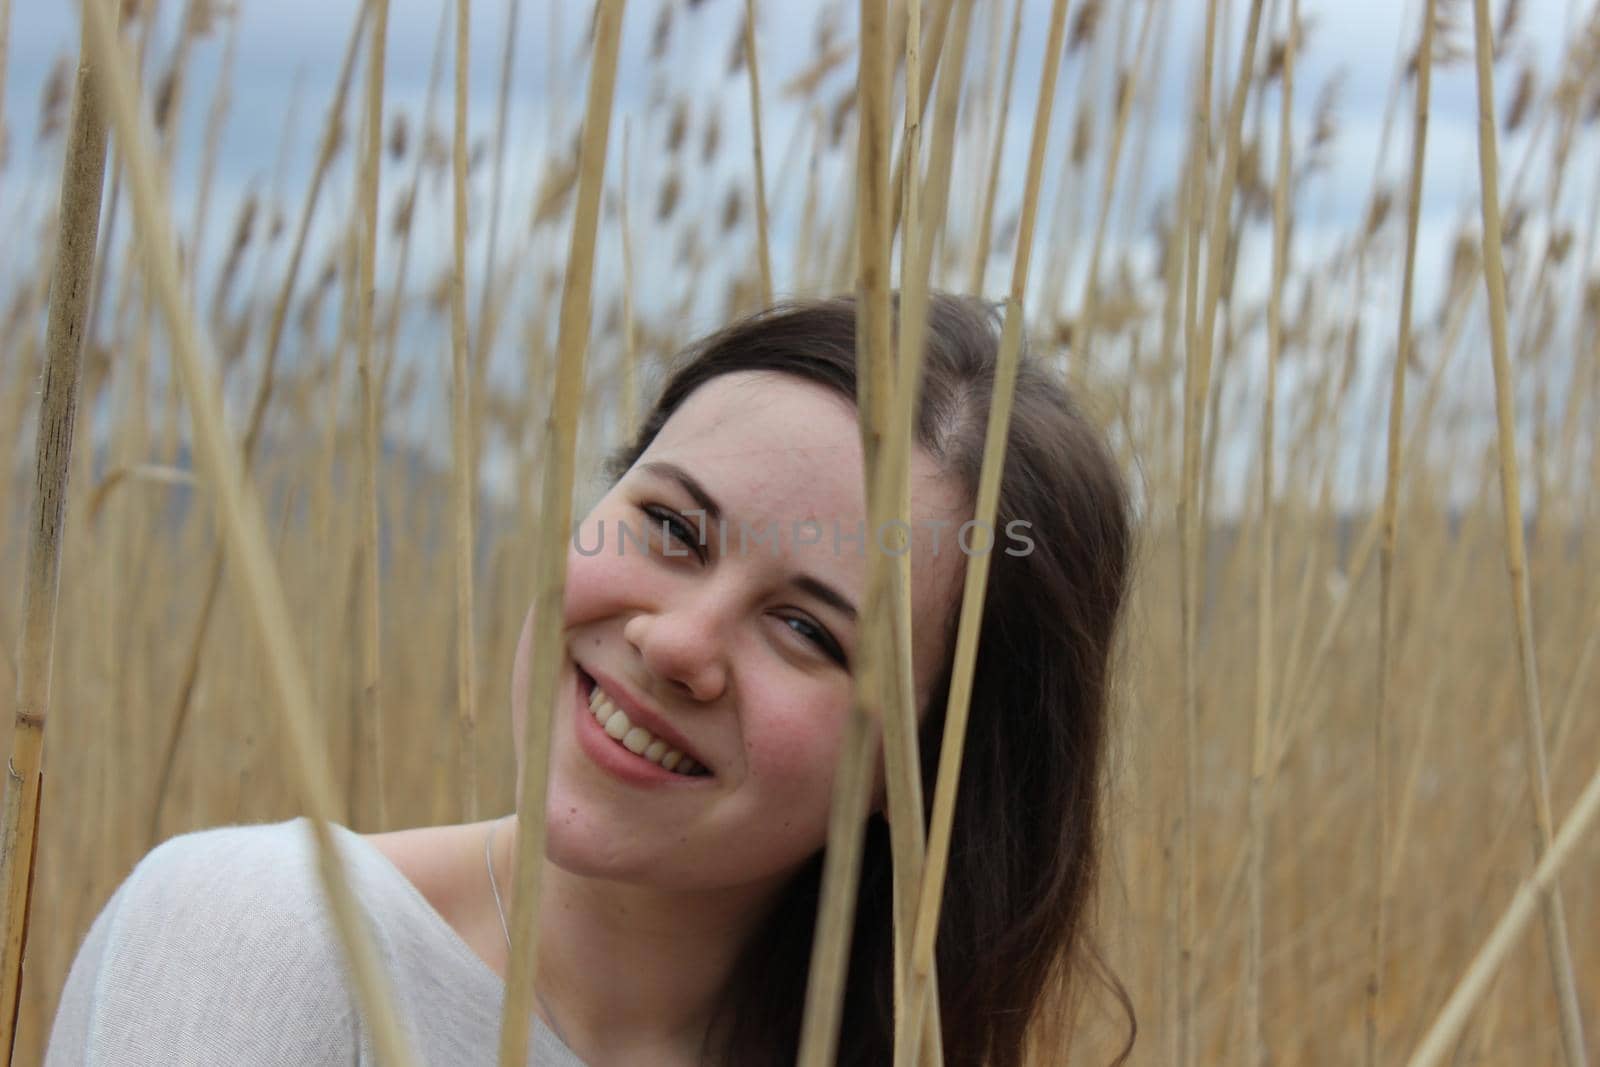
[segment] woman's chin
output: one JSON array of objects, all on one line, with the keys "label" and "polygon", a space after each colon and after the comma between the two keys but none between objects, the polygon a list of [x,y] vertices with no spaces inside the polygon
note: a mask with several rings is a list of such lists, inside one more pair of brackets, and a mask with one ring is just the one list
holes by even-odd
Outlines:
[{"label": "woman's chin", "polygon": [[608,812],[604,798],[589,796],[559,779],[552,780],[547,798],[545,853],[550,862],[574,875],[627,881],[642,873],[652,858],[647,854],[657,850],[649,842],[636,839],[616,813]]},{"label": "woman's chin", "polygon": [[552,865],[571,876],[598,881],[656,888],[680,888],[669,863],[663,866],[662,858],[634,845],[607,839],[594,833],[592,827],[567,824],[552,813],[547,824],[546,858]]}]

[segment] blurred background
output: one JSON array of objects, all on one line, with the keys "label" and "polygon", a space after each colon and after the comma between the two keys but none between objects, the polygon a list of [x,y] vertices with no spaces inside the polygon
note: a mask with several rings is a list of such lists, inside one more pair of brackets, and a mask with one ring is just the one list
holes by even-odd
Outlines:
[{"label": "blurred background", "polygon": [[[1422,2],[1302,0],[1291,51],[1292,0],[1266,0],[1249,63],[1243,62],[1252,0],[1218,0],[1209,91],[1201,92],[1208,5],[1194,0],[1075,0],[1052,114],[1025,305],[1030,342],[1083,396],[1131,475],[1142,524],[1136,597],[1124,641],[1106,868],[1095,933],[1138,1011],[1137,1063],[1178,1062],[1187,1025],[1198,1062],[1352,1063],[1365,1053],[1373,916],[1385,916],[1375,1058],[1409,1053],[1535,860],[1527,726],[1505,545],[1511,526],[1523,531],[1549,798],[1557,825],[1600,757],[1600,541],[1600,322],[1600,6],[1575,0],[1494,1],[1492,65],[1520,514],[1506,524],[1484,273],[1472,5],[1436,0],[1400,453],[1387,458],[1403,289]],[[449,0],[394,4],[386,38],[373,340],[379,425],[380,741],[362,717],[362,567],[356,260],[363,65],[356,0],[122,0],[124,40],[139,58],[193,305],[211,335],[236,436],[262,411],[250,454],[350,825],[362,831],[459,820],[450,324],[454,6]],[[113,143],[87,340],[64,552],[37,873],[18,1054],[36,1060],[72,953],[102,903],[144,852],[175,832],[296,815],[254,629],[225,572],[215,513],[191,466],[189,427],[160,318],[141,273]],[[508,696],[511,651],[530,595],[541,457],[590,56],[590,4],[481,0],[472,6],[467,261],[476,563],[477,802],[485,815],[513,808]],[[740,0],[638,0],[627,6],[598,240],[577,507],[597,497],[596,461],[622,438],[682,343],[762,304],[746,3]],[[76,4],[20,4],[10,11],[0,84],[0,445],[7,457],[0,531],[0,710],[11,709],[46,309],[79,28]],[[753,22],[772,285],[776,297],[847,292],[855,287],[856,5],[760,1]],[[1040,0],[982,0],[970,6],[946,225],[933,258],[936,287],[1002,298],[1009,291],[1051,5]],[[1455,1051],[1459,1063],[1561,1063],[1556,979],[1543,936],[1525,935]],[[1214,341],[1188,498],[1197,521],[1192,687],[1186,687],[1178,524],[1187,384],[1213,261],[1218,264]],[[1562,876],[1572,981],[1600,1050],[1600,850],[1588,844]],[[1073,1060],[1106,1061],[1125,1037],[1115,1004],[1089,989],[1072,1032]],[[1399,486],[1387,631],[1380,635],[1381,504],[1391,475]],[[1249,801],[1256,708],[1270,717],[1264,825],[1252,836]],[[1203,99],[1209,98],[1204,210],[1187,200]],[[1229,96],[1248,67],[1237,151],[1226,147]],[[1272,478],[1263,506],[1263,426],[1272,354]],[[924,39],[968,4],[927,0]],[[1274,195],[1280,192],[1285,255],[1274,265]],[[288,293],[287,318],[274,348],[273,306]],[[1259,895],[1246,857],[1254,840],[1262,858]],[[1286,166],[1279,124],[1291,79]],[[1065,1058],[1053,1031],[1037,1062]]]}]

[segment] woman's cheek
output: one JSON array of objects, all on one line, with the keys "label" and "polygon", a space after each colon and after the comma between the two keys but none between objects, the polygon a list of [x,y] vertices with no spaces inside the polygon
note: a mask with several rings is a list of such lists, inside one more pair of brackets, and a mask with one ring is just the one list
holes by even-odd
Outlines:
[{"label": "woman's cheek", "polygon": [[831,796],[831,785],[843,735],[843,716],[818,707],[800,707],[787,714],[774,718],[756,740],[749,740],[749,754],[752,763],[767,780],[779,786],[784,793],[793,796]]},{"label": "woman's cheek", "polygon": [[[591,516],[584,523],[569,548],[564,596],[565,624],[570,627],[610,617],[632,606],[622,591],[635,588],[648,574],[641,566],[643,549],[633,540],[620,553],[617,536],[620,519],[608,516]],[[602,529],[604,534],[603,545],[598,539]]]}]

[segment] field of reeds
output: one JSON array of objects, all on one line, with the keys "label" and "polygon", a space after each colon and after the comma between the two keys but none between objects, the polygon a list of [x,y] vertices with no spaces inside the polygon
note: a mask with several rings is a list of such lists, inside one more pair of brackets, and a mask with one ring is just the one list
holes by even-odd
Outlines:
[{"label": "field of reeds", "polygon": [[[1600,793],[1588,788],[1600,762],[1600,181],[1600,6],[1416,0],[1345,69],[1326,62],[1342,8],[1299,0],[939,0],[805,6],[738,0],[529,5],[442,0],[425,96],[386,90],[384,0],[340,4],[342,63],[271,115],[233,110],[241,14],[214,0],[89,0],[83,66],[70,49],[36,89],[36,116],[1,96],[0,437],[0,717],[13,724],[5,813],[6,969],[0,1003],[16,1003],[15,1063],[37,1062],[72,952],[109,893],[150,846],[193,828],[314,813],[366,831],[482,817],[514,808],[508,692],[512,651],[527,604],[549,586],[565,508],[582,512],[598,457],[632,426],[679,344],[770,297],[863,290],[871,321],[891,285],[989,293],[1081,392],[1131,473],[1142,526],[1138,578],[1123,647],[1108,845],[1095,934],[1137,1010],[1137,1064],[1583,1063],[1600,1053]],[[1039,1034],[1038,1064],[1108,1062],[1127,1038],[1116,1003],[1089,987]],[[220,192],[219,147],[240,123],[278,152],[259,182]],[[36,43],[0,32],[0,89],[7,61]]]}]

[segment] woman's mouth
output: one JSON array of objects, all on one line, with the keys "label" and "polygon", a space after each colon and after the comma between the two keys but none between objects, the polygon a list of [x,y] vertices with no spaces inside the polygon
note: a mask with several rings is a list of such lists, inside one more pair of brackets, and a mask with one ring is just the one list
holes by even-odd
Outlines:
[{"label": "woman's mouth", "polygon": [[654,736],[648,729],[631,721],[629,717],[601,688],[592,677],[580,670],[581,692],[585,692],[589,714],[611,743],[635,757],[679,777],[694,778],[710,777],[707,769],[667,742]]}]

